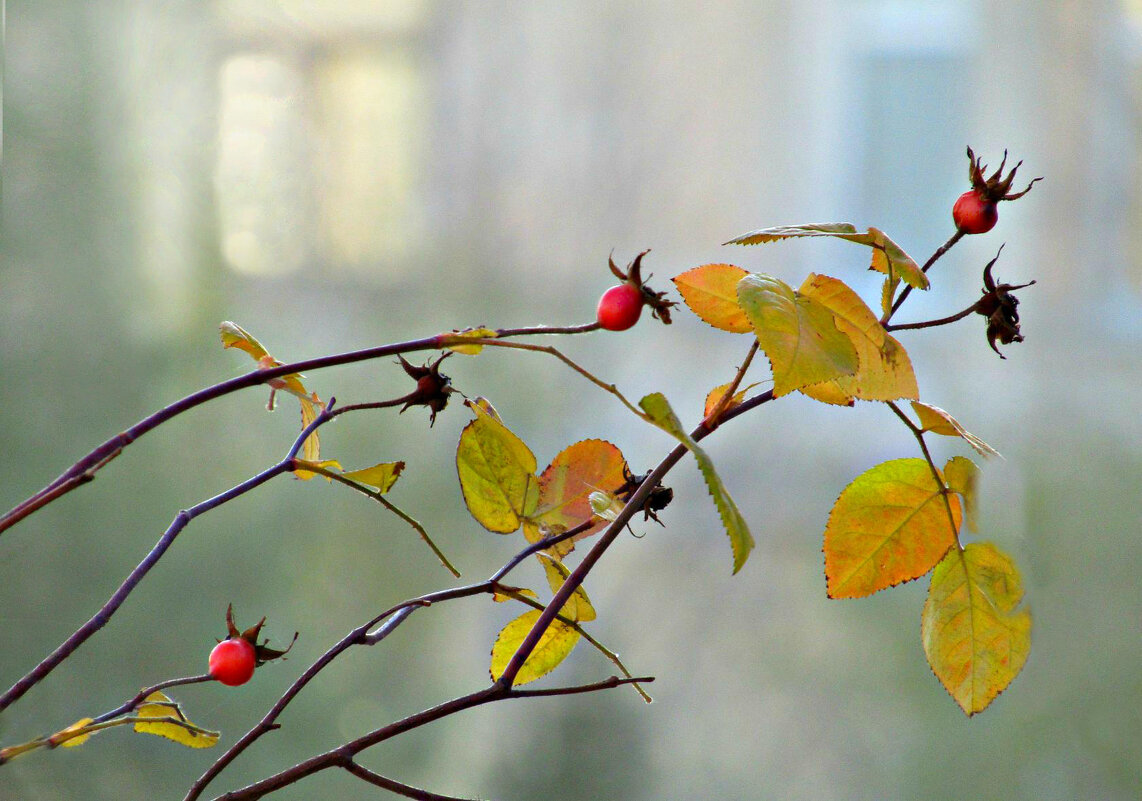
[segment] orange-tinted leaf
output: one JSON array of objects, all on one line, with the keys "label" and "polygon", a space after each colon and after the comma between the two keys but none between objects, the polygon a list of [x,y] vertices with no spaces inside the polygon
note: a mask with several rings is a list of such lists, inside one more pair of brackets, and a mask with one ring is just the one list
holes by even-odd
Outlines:
[{"label": "orange-tinted leaf", "polygon": [[[596,619],[597,614],[583,587],[579,585],[560,611],[562,616],[576,622],[588,622]],[[553,594],[559,591],[570,572],[562,563],[543,554],[536,554],[543,567]]]},{"label": "orange-tinted leaf", "polygon": [[[602,440],[592,439],[578,442],[566,448],[555,457],[539,478],[539,500],[530,525],[525,526],[524,531],[529,541],[535,542],[553,531],[570,529],[594,517],[589,495],[594,491],[613,492],[623,485],[625,460],[620,450],[613,444]],[[572,539],[576,541],[596,533],[607,525],[606,519],[601,521]],[[558,545],[555,554],[560,557],[574,549],[570,540]]]},{"label": "orange-tinted leaf", "polygon": [[387,463],[380,463],[370,467],[343,473],[342,476],[355,482],[376,488],[382,494],[388,492],[395,483],[405,466],[403,461]]},{"label": "orange-tinted leaf", "polygon": [[970,543],[962,550],[952,548],[935,569],[922,617],[922,640],[928,661],[937,678],[966,714],[973,715],[985,709],[1016,677],[1026,662],[1030,649],[1032,622],[1030,612],[1019,608],[1023,595],[1021,576],[1011,559],[989,543]]},{"label": "orange-tinted leaf", "polygon": [[967,525],[972,532],[978,532],[978,511],[977,490],[980,471],[979,467],[965,457],[957,456],[949,460],[944,467],[944,478],[949,488],[963,497]]},{"label": "orange-tinted leaf", "polygon": [[484,413],[478,413],[462,432],[457,450],[457,468],[464,499],[472,516],[488,530],[499,533],[511,533],[518,529],[523,519],[533,515],[539,495],[535,457],[528,447],[500,421]]},{"label": "orange-tinted leaf", "polygon": [[[514,682],[517,686],[531,682],[549,673],[569,655],[580,638],[579,632],[558,620],[553,620],[518,673]],[[541,614],[540,610],[531,610],[512,621],[500,632],[492,648],[490,672],[493,681],[498,680],[527,635]]]},{"label": "orange-tinted leaf", "polygon": [[752,329],[752,325],[739,304],[736,287],[739,280],[748,274],[743,268],[728,264],[706,264],[687,271],[672,279],[688,307],[702,320],[714,327],[734,333],[749,333]]},{"label": "orange-tinted leaf", "polygon": [[947,412],[938,407],[918,401],[913,401],[912,406],[920,420],[922,430],[941,435],[959,437],[963,439],[974,449],[983,456],[1000,456],[998,452],[984,441],[964,429],[962,425]]},{"label": "orange-tinted leaf", "polygon": [[738,283],[739,301],[753,325],[756,336],[772,367],[775,397],[809,385],[831,380],[855,373],[860,365],[856,351],[848,336],[839,329],[833,313],[819,301],[796,292],[782,281],[767,275],[749,274]]},{"label": "orange-tinted leaf", "polygon": [[955,542],[961,519],[959,499],[953,495],[945,496],[925,459],[909,458],[885,462],[863,473],[844,489],[832,509],[824,535],[824,551],[828,595],[832,598],[858,598],[921,576],[929,572]]},{"label": "orange-tinted leaf", "polygon": [[219,733],[206,730],[196,726],[186,719],[178,705],[162,693],[156,691],[146,698],[147,703],[137,709],[136,715],[139,719],[133,727],[136,732],[158,735],[192,748],[205,748],[215,746],[219,739]]},{"label": "orange-tinted leaf", "polygon": [[[899,342],[885,332],[875,315],[854,291],[838,279],[810,273],[799,290],[800,294],[818,301],[832,313],[837,328],[848,337],[856,350],[860,365],[856,373],[849,376],[842,376],[832,381],[833,388],[818,389],[819,385],[802,388],[801,392],[826,402],[837,403],[831,396],[834,391],[841,397],[849,399],[856,398],[864,400],[883,401],[918,397],[918,387],[909,357]],[[829,398],[818,396],[815,392],[830,394]]]}]

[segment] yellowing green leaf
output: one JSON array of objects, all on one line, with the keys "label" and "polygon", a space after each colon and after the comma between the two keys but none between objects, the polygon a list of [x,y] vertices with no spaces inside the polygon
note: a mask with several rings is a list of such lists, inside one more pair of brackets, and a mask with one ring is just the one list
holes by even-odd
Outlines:
[{"label": "yellowing green leaf", "polygon": [[733,556],[733,573],[737,573],[745,563],[754,545],[754,541],[744,518],[723,484],[707,454],[686,432],[662,393],[653,393],[642,398],[638,403],[654,423],[685,445],[694,456],[729,537]]},{"label": "yellowing green leaf", "polygon": [[[531,682],[549,673],[569,655],[580,638],[579,632],[558,620],[553,620],[517,674],[514,684],[518,686]],[[490,672],[493,681],[498,680],[541,614],[540,610],[531,610],[512,621],[501,631],[493,645]]]},{"label": "yellowing green leaf", "polygon": [[949,460],[944,467],[944,478],[949,488],[963,497],[964,501],[966,521],[969,528],[972,532],[978,532],[978,513],[977,490],[980,471],[977,465],[965,457],[957,456]]},{"label": "yellowing green leaf", "polygon": [[94,722],[93,718],[87,717],[79,720],[62,730],[52,735],[50,739],[51,744],[63,747],[74,747],[84,743],[91,737],[92,731],[82,732],[83,729]]},{"label": "yellowing green leaf", "polygon": [[731,244],[751,245],[772,242],[792,238],[825,236],[834,237],[871,247],[873,251],[870,269],[885,273],[892,277],[901,278],[910,285],[919,289],[928,289],[929,280],[922,270],[901,248],[879,229],[871,228],[862,234],[850,223],[827,223],[776,227],[761,229],[745,234],[726,243]]},{"label": "yellowing green leaf", "polygon": [[859,366],[857,353],[849,337],[838,328],[833,313],[816,299],[802,295],[778,279],[766,275],[748,274],[737,285],[739,301],[753,325],[756,336],[772,367],[775,398],[809,385],[824,382],[855,373]]},{"label": "yellowing green leaf", "polygon": [[342,476],[355,482],[376,488],[382,494],[388,492],[396,482],[405,466],[403,461],[380,463],[370,467],[343,473]]},{"label": "yellowing green leaf", "polygon": [[215,746],[219,739],[219,733],[206,730],[196,726],[186,719],[178,705],[161,692],[154,692],[146,698],[147,702],[137,710],[136,715],[138,719],[133,727],[136,732],[158,735],[192,748],[205,748]]},{"label": "yellowing green leaf", "polygon": [[970,543],[961,551],[954,547],[935,568],[922,617],[922,640],[928,661],[937,678],[965,713],[971,716],[984,709],[1017,677],[1030,652],[1031,612],[1019,608],[1023,595],[1021,576],[1011,559],[989,543]]},{"label": "yellowing green leaf", "polygon": [[[524,532],[529,541],[535,542],[552,531],[565,531],[591,519],[595,515],[590,503],[590,494],[596,491],[613,492],[623,485],[625,460],[620,450],[614,444],[601,440],[591,439],[578,442],[561,451],[539,477],[539,500],[529,525],[525,525]],[[571,539],[558,544],[552,554],[560,558],[574,549],[573,542],[595,534],[607,525],[607,521],[601,519],[597,524]]]},{"label": "yellowing green leaf", "polygon": [[464,499],[472,516],[488,530],[499,533],[510,533],[518,530],[523,518],[533,515],[538,498],[538,481],[534,474],[537,466],[536,459],[528,447],[500,421],[481,412],[462,432],[457,450],[457,468]]},{"label": "yellowing green leaf", "polygon": [[[559,613],[564,617],[575,622],[587,622],[596,619],[597,614],[582,586],[578,586]],[[536,554],[543,567],[553,594],[559,591],[570,572],[562,563],[543,554]]]},{"label": "yellowing green leaf", "polygon": [[858,235],[856,227],[849,223],[823,223],[773,227],[761,229],[745,234],[731,240],[724,244],[752,245],[772,242],[790,238],[821,236],[841,236]]},{"label": "yellowing green leaf", "polygon": [[947,412],[938,407],[918,401],[913,401],[912,406],[920,421],[922,430],[941,435],[959,437],[963,439],[974,449],[983,456],[1000,456],[998,452],[984,441],[964,429],[962,425]]},{"label": "yellowing green leaf", "polygon": [[739,280],[748,274],[743,268],[728,264],[706,264],[687,271],[672,279],[688,307],[700,318],[711,326],[734,333],[749,333],[752,329],[752,325],[739,304],[736,287]]},{"label": "yellowing green leaf", "polygon": [[849,338],[856,350],[860,366],[856,373],[834,379],[830,386],[814,385],[800,389],[803,393],[826,402],[836,403],[835,396],[846,398],[844,405],[850,405],[852,397],[875,402],[918,397],[918,387],[909,357],[899,342],[885,332],[875,315],[854,291],[838,279],[810,273],[799,290],[800,295],[816,300],[833,314],[836,327]]},{"label": "yellowing green leaf", "polygon": [[483,348],[483,344],[468,344],[466,340],[492,339],[498,336],[497,331],[487,328],[470,328],[440,335],[441,346],[460,354],[467,355],[477,355]]},{"label": "yellowing green leaf", "polygon": [[925,575],[955,543],[962,515],[958,497],[944,494],[925,459],[909,458],[885,462],[863,473],[844,489],[832,509],[824,535],[824,546],[827,592],[830,598],[856,598]]}]

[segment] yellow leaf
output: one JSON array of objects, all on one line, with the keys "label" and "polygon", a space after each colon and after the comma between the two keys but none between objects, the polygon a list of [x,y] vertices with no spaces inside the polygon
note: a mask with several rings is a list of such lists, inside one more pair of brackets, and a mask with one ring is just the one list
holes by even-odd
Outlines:
[{"label": "yellow leaf", "polygon": [[[525,525],[524,532],[529,541],[536,542],[546,534],[556,530],[565,531],[591,519],[595,516],[588,497],[595,491],[613,492],[624,484],[624,458],[620,450],[610,442],[595,439],[577,442],[561,451],[539,477],[539,500],[529,525]],[[572,539],[558,544],[554,550],[554,555],[562,557],[574,549],[573,542],[597,533],[607,525],[607,520],[600,521]]]},{"label": "yellow leaf", "polygon": [[[579,585],[560,611],[562,616],[575,622],[588,622],[596,619],[597,614],[583,587]],[[562,563],[543,554],[536,554],[544,569],[553,594],[559,591],[570,572]]]},{"label": "yellow leaf", "polygon": [[178,705],[161,692],[154,692],[146,698],[147,703],[140,707],[135,714],[139,719],[133,727],[136,732],[158,735],[192,748],[205,748],[215,746],[219,739],[219,733],[208,731],[196,726],[186,719]]},{"label": "yellow leaf", "polygon": [[495,589],[493,593],[493,602],[500,603],[513,599],[512,595],[508,594],[508,590],[512,591],[520,595],[536,600],[538,600],[538,594],[534,591],[528,588],[510,587],[500,584],[500,588]]},{"label": "yellow leaf", "polygon": [[512,533],[518,529],[523,519],[534,513],[539,496],[535,457],[528,447],[500,421],[482,413],[467,425],[461,435],[457,451],[457,468],[464,499],[472,516],[488,530],[499,533]]},{"label": "yellow leaf", "polygon": [[[828,276],[809,274],[798,293],[818,301],[833,314],[836,327],[849,338],[856,350],[860,365],[855,375],[838,377],[831,382],[839,394],[848,398],[876,401],[918,398],[918,387],[909,357],[899,342],[886,333],[876,317],[859,296],[843,282]],[[806,394],[814,397],[819,384],[801,389]],[[834,399],[817,398],[826,402],[837,403]]]},{"label": "yellow leaf", "polygon": [[963,497],[964,501],[966,521],[969,528],[972,532],[978,532],[978,513],[977,488],[980,471],[978,466],[965,457],[957,456],[949,460],[944,467],[944,474],[945,480],[950,489]]},{"label": "yellow leaf", "polygon": [[830,598],[852,598],[863,597],[885,588],[920,577],[929,571],[955,543],[961,519],[960,502],[954,495],[945,495],[925,459],[910,458],[885,462],[865,472],[846,487],[833,506],[824,535],[824,546],[827,592]]},{"label": "yellow leaf", "polygon": [[403,461],[387,463],[380,463],[370,467],[343,473],[342,476],[355,482],[376,488],[382,494],[388,492],[395,483],[405,466]]},{"label": "yellow leaf", "polygon": [[848,336],[839,329],[832,312],[816,299],[802,295],[778,279],[766,275],[748,274],[738,284],[739,301],[753,325],[759,343],[769,359],[773,374],[775,398],[808,385],[824,382],[855,373],[860,365],[856,351]]},{"label": "yellow leaf", "polygon": [[[318,433],[315,429],[303,443],[301,451],[301,460],[324,467],[336,466],[340,468],[339,464],[334,460],[320,461],[320,442]],[[324,407],[315,394],[311,397],[299,396],[301,407],[301,425],[302,431],[315,420],[320,411]],[[304,469],[298,469],[293,472],[298,479],[307,480],[318,474]]]},{"label": "yellow leaf", "polygon": [[269,355],[266,349],[258,340],[234,322],[225,321],[220,324],[221,341],[224,348],[236,348],[249,354],[256,362]]},{"label": "yellow leaf", "polygon": [[733,573],[737,573],[745,563],[755,544],[747,524],[716,471],[708,455],[684,429],[664,395],[660,393],[653,393],[642,398],[638,404],[657,425],[687,447],[694,456],[730,540],[733,559]]},{"label": "yellow leaf", "polygon": [[53,746],[74,747],[85,743],[90,737],[93,732],[88,732],[76,733],[95,721],[93,718],[87,717],[79,720],[62,730],[52,735],[49,739]]},{"label": "yellow leaf", "polygon": [[1031,614],[1025,609],[1018,609],[1023,597],[1021,577],[1010,558],[989,543],[970,543],[962,550],[952,548],[935,569],[922,617],[922,640],[928,661],[937,678],[965,713],[971,716],[985,709],[1013,680],[1024,666],[1030,650]]},{"label": "yellow leaf", "polygon": [[466,344],[464,340],[493,339],[498,336],[497,331],[487,328],[469,328],[440,335],[441,346],[459,354],[468,355],[476,355],[481,352],[484,346],[480,344]]},{"label": "yellow leaf", "polygon": [[[517,674],[514,684],[518,686],[535,680],[552,671],[570,654],[581,636],[576,630],[557,620],[553,620]],[[527,635],[541,615],[540,610],[531,610],[512,621],[501,631],[493,645],[490,672],[493,681],[498,680]]]},{"label": "yellow leaf", "polygon": [[[722,400],[732,383],[726,383],[715,388],[708,393],[705,402],[703,416],[708,417]],[[732,397],[726,406],[724,411],[728,411],[739,405],[744,401],[746,393],[758,384],[754,383],[737,391]]]},{"label": "yellow leaf", "polygon": [[734,333],[749,333],[752,329],[752,325],[739,304],[736,287],[739,280],[748,274],[743,268],[728,264],[706,264],[687,271],[672,279],[688,307],[700,318],[711,326]]},{"label": "yellow leaf", "polygon": [[999,452],[982,440],[964,429],[962,425],[947,412],[938,407],[914,400],[911,405],[919,418],[922,430],[941,435],[959,437],[963,439],[974,449],[983,456],[1000,456]]}]

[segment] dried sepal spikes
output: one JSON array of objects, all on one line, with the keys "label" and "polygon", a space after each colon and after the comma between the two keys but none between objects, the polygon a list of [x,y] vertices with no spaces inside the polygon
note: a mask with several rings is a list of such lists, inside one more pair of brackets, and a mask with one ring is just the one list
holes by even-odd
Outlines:
[{"label": "dried sepal spikes", "polygon": [[[652,490],[647,497],[641,509],[644,513],[644,520],[653,520],[660,525],[664,525],[658,517],[656,513],[663,510],[672,502],[674,495],[672,488],[659,485]],[[635,475],[630,470],[628,465],[624,462],[623,467],[624,483],[616,489],[614,494],[625,503],[629,500],[646,480],[650,474]]]},{"label": "dried sepal spikes", "polygon": [[416,389],[406,397],[406,401],[400,413],[417,404],[430,408],[430,427],[434,424],[437,413],[446,407],[450,394],[455,391],[452,387],[450,378],[440,372],[440,364],[453,352],[449,351],[443,354],[435,360],[419,367],[411,364],[398,354],[399,363],[407,374],[417,382]]},{"label": "dried sepal spikes", "polygon": [[670,309],[678,304],[673,301],[667,300],[665,292],[657,292],[646,285],[645,281],[651,278],[651,273],[644,280],[641,275],[641,261],[650,250],[645,250],[638,254],[627,267],[625,271],[621,270],[614,262],[612,257],[608,258],[609,269],[619,280],[629,284],[641,292],[643,301],[651,310],[652,316],[666,324],[671,324],[671,316]]},{"label": "dried sepal spikes", "polygon": [[1019,302],[1012,292],[1036,284],[1034,280],[1024,284],[1016,285],[997,283],[992,274],[993,267],[999,257],[998,252],[996,257],[986,264],[983,274],[983,296],[976,304],[975,311],[988,319],[986,334],[989,345],[1001,358],[1007,358],[997,349],[996,340],[1005,345],[1025,340],[1020,331],[1020,323],[1017,307]]}]

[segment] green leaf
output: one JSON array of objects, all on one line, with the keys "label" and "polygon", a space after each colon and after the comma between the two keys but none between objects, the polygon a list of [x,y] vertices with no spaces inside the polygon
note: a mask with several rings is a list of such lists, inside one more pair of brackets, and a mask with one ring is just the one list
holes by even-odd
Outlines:
[{"label": "green leaf", "polygon": [[745,563],[755,543],[744,519],[735,503],[723,484],[707,454],[686,432],[662,393],[653,393],[642,398],[638,403],[654,423],[685,445],[694,456],[718,511],[730,540],[733,557],[733,573],[737,573]]},{"label": "green leaf", "polygon": [[964,501],[966,521],[969,528],[972,532],[978,532],[978,512],[977,491],[980,469],[975,463],[965,457],[957,456],[949,460],[944,467],[944,477],[949,488],[963,497]]},{"label": "green leaf", "polygon": [[488,530],[498,533],[512,533],[518,529],[523,519],[532,515],[538,501],[538,481],[535,475],[536,459],[528,447],[501,422],[488,414],[480,413],[462,432],[457,450],[457,468],[464,499],[472,516]]},{"label": "green leaf", "polygon": [[[579,586],[564,605],[559,614],[568,619],[577,622],[588,622],[596,619],[597,614],[583,587]],[[536,554],[543,567],[553,594],[558,593],[570,572],[563,563],[543,554]]]},{"label": "green leaf", "polygon": [[900,278],[915,288],[928,290],[930,284],[926,274],[906,253],[881,230],[871,227],[865,233],[858,233],[854,225],[847,223],[828,223],[776,227],[760,229],[731,240],[725,244],[749,245],[773,242],[791,238],[825,236],[834,237],[871,247],[873,251],[870,269],[884,273],[891,278]]},{"label": "green leaf", "polygon": [[923,459],[909,458],[885,462],[863,473],[844,489],[832,509],[824,535],[824,546],[827,593],[830,598],[858,598],[921,576],[931,570],[954,544],[961,520],[960,504],[956,496],[945,496],[928,463]]},{"label": "green leaf", "polygon": [[[578,631],[558,620],[552,620],[536,647],[528,657],[513,682],[516,686],[525,684],[540,678],[553,670],[571,653],[581,636]],[[541,614],[540,610],[532,610],[522,614],[502,629],[495,642],[491,654],[490,674],[493,681],[498,680]]]},{"label": "green leaf", "polygon": [[850,338],[838,328],[833,313],[817,300],[796,292],[782,281],[767,275],[749,274],[738,283],[739,302],[752,323],[760,346],[769,359],[773,373],[775,398],[809,385],[824,382],[855,373],[859,366],[857,353]]},{"label": "green leaf", "polygon": [[1031,649],[1031,612],[1019,608],[1023,595],[1021,577],[1012,560],[990,543],[970,543],[962,550],[952,548],[935,569],[922,617],[922,640],[927,659],[937,678],[965,713],[971,716],[985,709],[1014,679],[1024,665]]}]

